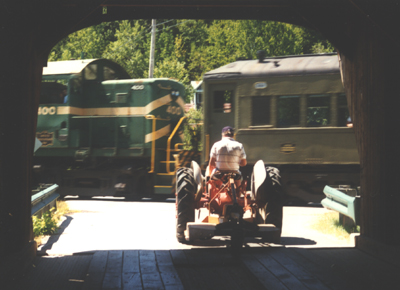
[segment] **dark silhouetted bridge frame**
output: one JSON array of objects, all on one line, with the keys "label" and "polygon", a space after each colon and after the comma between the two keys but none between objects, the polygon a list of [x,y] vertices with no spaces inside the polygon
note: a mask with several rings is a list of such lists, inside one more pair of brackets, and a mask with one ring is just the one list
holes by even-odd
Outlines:
[{"label": "dark silhouetted bridge frame", "polygon": [[30,212],[31,170],[42,67],[46,65],[48,53],[56,43],[74,31],[106,21],[126,19],[161,18],[202,19],[256,19],[280,21],[304,26],[319,31],[334,44],[339,53],[343,80],[353,122],[360,156],[362,197],[361,214],[361,234],[357,242],[357,247],[376,255],[381,255],[398,262],[400,240],[399,179],[396,174],[399,166],[399,111],[398,107],[400,91],[399,84],[400,9],[397,1],[331,0],[127,0],[62,0],[56,1],[6,0],[1,2],[0,13],[0,157],[0,243],[1,261],[15,262],[28,260],[35,254],[35,246],[32,240],[32,229]]}]

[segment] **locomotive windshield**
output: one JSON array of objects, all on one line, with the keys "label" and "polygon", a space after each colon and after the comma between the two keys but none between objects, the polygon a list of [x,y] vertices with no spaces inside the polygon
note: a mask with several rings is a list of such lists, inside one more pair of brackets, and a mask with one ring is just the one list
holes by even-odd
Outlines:
[{"label": "locomotive windshield", "polygon": [[119,65],[111,61],[103,59],[90,59],[88,60],[76,60],[53,62],[49,62],[47,66],[43,68],[43,73],[42,86],[40,100],[40,104],[66,104],[71,98],[75,98],[74,105],[80,104],[78,100],[82,92],[83,87],[88,86],[92,87],[87,90],[93,90],[95,85],[99,91],[99,83],[106,80],[129,79],[130,77],[128,73]]},{"label": "locomotive windshield", "polygon": [[67,103],[69,94],[78,92],[81,85],[81,81],[79,77],[75,75],[68,76],[45,76],[42,80],[40,99],[39,104],[63,104]]}]

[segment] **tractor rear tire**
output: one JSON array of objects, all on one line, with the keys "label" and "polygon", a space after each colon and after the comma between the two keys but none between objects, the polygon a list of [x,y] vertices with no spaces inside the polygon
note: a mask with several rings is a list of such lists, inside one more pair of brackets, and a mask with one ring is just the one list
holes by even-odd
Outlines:
[{"label": "tractor rear tire", "polygon": [[186,226],[188,222],[194,222],[195,216],[195,204],[194,202],[196,186],[194,177],[192,169],[183,167],[178,169],[176,175],[176,197],[177,217],[176,232],[177,240],[181,243],[185,243],[186,241],[184,233]]},{"label": "tractor rear tire", "polygon": [[267,176],[262,186],[263,187],[260,191],[257,200],[261,201],[266,204],[259,208],[256,217],[258,224],[272,224],[280,229],[280,235],[282,230],[283,210],[283,189],[282,189],[280,173],[278,169],[274,167],[267,166],[266,169]]}]

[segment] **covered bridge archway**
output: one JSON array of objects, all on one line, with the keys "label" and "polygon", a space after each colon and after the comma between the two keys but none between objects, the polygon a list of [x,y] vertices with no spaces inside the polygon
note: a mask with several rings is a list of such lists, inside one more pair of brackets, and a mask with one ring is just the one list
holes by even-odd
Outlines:
[{"label": "covered bridge archway", "polygon": [[357,244],[359,248],[378,254],[386,254],[389,258],[399,254],[400,234],[400,213],[397,209],[399,198],[395,167],[399,162],[399,155],[396,150],[397,134],[396,98],[400,91],[397,85],[399,61],[399,6],[397,1],[367,1],[355,0],[325,1],[305,0],[301,1],[251,0],[214,1],[202,0],[172,0],[167,2],[159,0],[141,1],[137,0],[45,1],[3,1],[0,12],[1,53],[0,102],[1,113],[0,126],[0,248],[1,256],[13,260],[20,255],[24,259],[35,252],[35,246],[30,242],[32,238],[30,210],[30,181],[32,157],[41,74],[51,48],[62,38],[79,29],[102,22],[123,19],[163,18],[202,19],[260,19],[287,22],[308,27],[319,31],[329,39],[339,51],[345,88],[349,101],[361,162],[362,214],[361,235]]}]

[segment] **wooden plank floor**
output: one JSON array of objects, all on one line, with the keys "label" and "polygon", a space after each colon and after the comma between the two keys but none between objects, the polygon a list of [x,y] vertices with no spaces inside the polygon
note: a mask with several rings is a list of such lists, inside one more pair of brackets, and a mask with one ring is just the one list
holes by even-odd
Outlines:
[{"label": "wooden plank floor", "polygon": [[305,248],[263,247],[259,248],[246,248],[240,256],[232,256],[226,248],[195,248],[188,250],[136,250],[102,251],[69,256],[51,256],[37,257],[27,275],[1,289],[45,290],[82,289],[217,289],[296,289],[324,290],[369,289],[395,289],[394,285],[400,285],[400,269],[383,261],[372,257],[354,248]]}]

